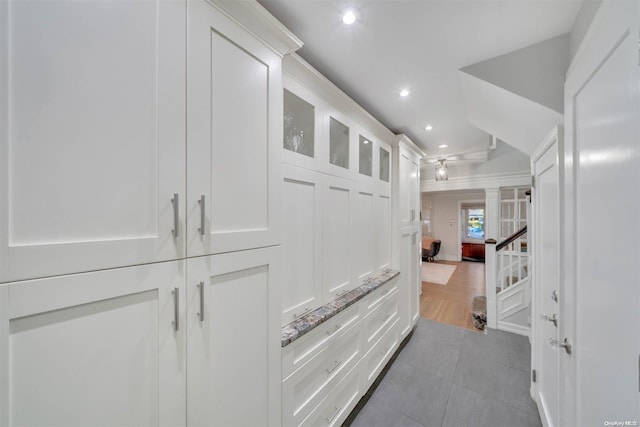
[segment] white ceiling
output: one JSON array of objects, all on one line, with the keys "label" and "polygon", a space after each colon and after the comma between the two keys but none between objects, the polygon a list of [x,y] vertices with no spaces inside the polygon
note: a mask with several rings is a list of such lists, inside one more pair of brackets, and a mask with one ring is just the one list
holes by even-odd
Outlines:
[{"label": "white ceiling", "polygon": [[[486,148],[489,143],[489,135],[468,122],[459,69],[539,42],[569,32],[581,5],[580,0],[297,0],[257,0],[305,43],[298,53],[306,60],[394,132],[406,134],[429,155],[451,155]],[[340,18],[346,9],[354,9],[359,19],[354,25],[345,26]],[[406,87],[411,89],[411,96],[399,97],[399,90]],[[435,128],[428,132],[423,128],[431,123]],[[450,144],[447,149],[437,149],[439,144]]]}]

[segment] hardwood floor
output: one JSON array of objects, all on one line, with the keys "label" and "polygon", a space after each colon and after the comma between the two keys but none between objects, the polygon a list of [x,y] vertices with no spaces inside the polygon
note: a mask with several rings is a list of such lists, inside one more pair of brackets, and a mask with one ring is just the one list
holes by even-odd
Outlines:
[{"label": "hardwood floor", "polygon": [[422,294],[420,298],[420,316],[435,321],[461,327],[478,332],[481,332],[473,326],[473,320],[470,313],[472,301],[475,296],[485,296],[485,263],[462,261],[464,262],[438,261],[436,263],[458,265],[446,286],[428,282],[422,282]]}]

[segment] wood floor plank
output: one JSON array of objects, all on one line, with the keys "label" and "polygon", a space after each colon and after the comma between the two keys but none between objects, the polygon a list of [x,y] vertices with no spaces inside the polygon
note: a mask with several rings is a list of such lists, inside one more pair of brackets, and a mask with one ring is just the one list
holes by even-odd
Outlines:
[{"label": "wood floor plank", "polygon": [[479,332],[474,326],[472,317],[470,313],[473,297],[485,295],[485,263],[471,262],[465,261],[461,262],[437,261],[443,264],[458,265],[446,286],[428,282],[422,282],[422,294],[420,298],[420,316],[435,321],[461,327]]}]

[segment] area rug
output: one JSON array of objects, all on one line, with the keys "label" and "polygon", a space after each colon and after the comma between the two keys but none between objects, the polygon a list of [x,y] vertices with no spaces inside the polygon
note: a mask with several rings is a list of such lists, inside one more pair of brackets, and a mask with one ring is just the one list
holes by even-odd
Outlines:
[{"label": "area rug", "polygon": [[422,262],[422,281],[443,285],[446,285],[457,267],[456,265],[442,264],[430,262]]}]

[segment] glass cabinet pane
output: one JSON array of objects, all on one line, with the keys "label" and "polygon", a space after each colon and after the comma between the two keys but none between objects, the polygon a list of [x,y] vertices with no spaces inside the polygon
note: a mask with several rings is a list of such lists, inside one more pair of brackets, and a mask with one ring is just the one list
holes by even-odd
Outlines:
[{"label": "glass cabinet pane", "polygon": [[372,142],[360,135],[359,140],[359,173],[368,176],[372,176]]},{"label": "glass cabinet pane", "polygon": [[380,147],[380,166],[379,168],[380,180],[387,182],[389,182],[390,159],[390,155],[388,151]]},{"label": "glass cabinet pane", "polygon": [[349,128],[333,118],[330,118],[330,163],[347,169],[349,168]]},{"label": "glass cabinet pane", "polygon": [[284,148],[310,157],[314,157],[314,107],[289,91],[284,90]]}]

